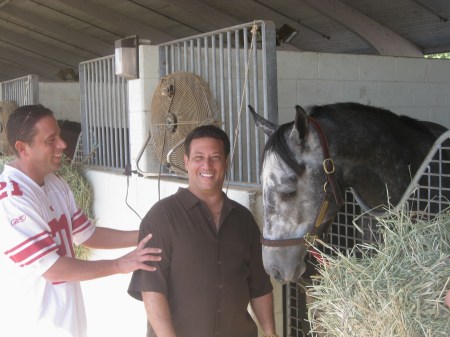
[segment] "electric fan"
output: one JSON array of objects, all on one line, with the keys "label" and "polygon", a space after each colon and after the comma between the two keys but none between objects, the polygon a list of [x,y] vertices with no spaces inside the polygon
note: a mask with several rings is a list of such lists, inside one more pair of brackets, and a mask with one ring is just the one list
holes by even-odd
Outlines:
[{"label": "electric fan", "polygon": [[9,145],[7,140],[6,127],[7,121],[10,114],[18,108],[17,104],[13,101],[0,101],[0,155],[8,156],[13,154],[13,152]]},{"label": "electric fan", "polygon": [[161,164],[167,167],[171,171],[182,174],[186,173],[183,160],[184,152],[184,141],[186,136],[191,130],[200,125],[215,124],[218,114],[218,110],[217,105],[210,91],[208,83],[199,76],[188,72],[175,72],[162,78],[153,95],[150,114],[150,128],[153,147],[156,155],[159,159]]}]

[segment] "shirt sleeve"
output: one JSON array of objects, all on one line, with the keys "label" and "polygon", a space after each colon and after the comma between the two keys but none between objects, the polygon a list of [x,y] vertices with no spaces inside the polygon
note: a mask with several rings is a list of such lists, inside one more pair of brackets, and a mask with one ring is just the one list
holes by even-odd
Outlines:
[{"label": "shirt sleeve", "polygon": [[252,256],[250,265],[251,271],[249,282],[250,298],[256,298],[267,294],[272,292],[273,288],[270,277],[266,272],[263,265],[262,256],[262,246],[260,242],[260,230],[252,215],[251,220],[254,230],[253,229],[252,252]]},{"label": "shirt sleeve", "polygon": [[128,292],[134,299],[142,300],[142,296],[141,292],[157,292],[168,296],[168,278],[171,261],[172,241],[171,228],[171,218],[168,206],[166,202],[160,201],[152,207],[142,221],[139,230],[139,240],[143,239],[146,235],[152,233],[152,239],[147,243],[147,247],[162,248],[161,261],[155,262],[148,262],[149,265],[155,266],[158,270],[151,272],[140,270],[133,272],[129,287]]}]

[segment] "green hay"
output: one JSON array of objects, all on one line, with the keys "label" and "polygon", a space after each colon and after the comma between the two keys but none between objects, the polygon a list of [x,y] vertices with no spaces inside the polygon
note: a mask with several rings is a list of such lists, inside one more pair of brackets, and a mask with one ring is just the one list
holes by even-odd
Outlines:
[{"label": "green hay", "polygon": [[[358,246],[346,256],[337,252],[336,258],[321,253],[325,263],[319,269],[320,275],[315,278],[308,292],[315,300],[309,307],[309,319],[315,333],[322,332],[321,336],[348,337],[380,337],[450,336],[450,309],[444,305],[445,294],[450,288],[450,212],[446,211],[439,215],[432,221],[413,220],[405,214],[393,215],[386,219],[379,219],[381,232],[383,236],[383,244],[378,246],[365,244]],[[355,258],[356,252],[363,254],[363,258]]]},{"label": "green hay", "polygon": [[[84,174],[84,166],[77,164],[72,165],[68,159],[64,157],[62,166],[56,173],[64,178],[69,185],[74,195],[76,201],[78,205],[92,221],[94,221],[93,210],[93,191],[89,183]],[[82,245],[74,245],[76,257],[82,259],[88,259],[90,255],[90,250],[86,247]],[[0,172],[2,172],[5,164],[6,163],[14,159],[14,157],[0,156]]]}]

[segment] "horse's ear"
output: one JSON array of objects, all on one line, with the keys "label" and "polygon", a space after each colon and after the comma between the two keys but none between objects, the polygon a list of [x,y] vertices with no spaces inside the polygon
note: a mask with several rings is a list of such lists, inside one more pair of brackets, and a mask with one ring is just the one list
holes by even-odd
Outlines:
[{"label": "horse's ear", "polygon": [[252,106],[248,105],[248,107],[250,111],[251,112],[255,122],[255,125],[259,128],[268,136],[270,136],[276,131],[277,127],[276,125],[267,120],[256,112],[253,108]]},{"label": "horse's ear", "polygon": [[294,125],[291,133],[289,137],[291,140],[296,141],[300,141],[300,142],[304,141],[308,132],[309,128],[309,124],[308,117],[306,112],[301,106],[297,105],[296,106],[296,115]]}]

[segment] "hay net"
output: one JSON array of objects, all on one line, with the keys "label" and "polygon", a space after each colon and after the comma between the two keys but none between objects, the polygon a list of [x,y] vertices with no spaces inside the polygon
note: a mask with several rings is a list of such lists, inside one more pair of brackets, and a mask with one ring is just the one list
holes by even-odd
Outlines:
[{"label": "hay net", "polygon": [[379,230],[382,237],[382,243],[356,245],[347,255],[337,251],[334,256],[321,253],[325,262],[319,269],[319,275],[313,278],[313,284],[307,291],[315,300],[309,307],[308,315],[315,334],[323,336],[362,337],[377,337],[450,336],[450,309],[444,305],[445,294],[450,288],[450,211],[446,210],[430,220],[418,220],[403,212],[396,212],[387,218],[379,219]]}]

